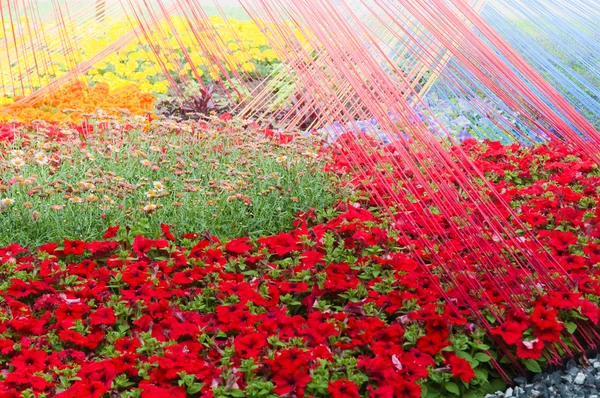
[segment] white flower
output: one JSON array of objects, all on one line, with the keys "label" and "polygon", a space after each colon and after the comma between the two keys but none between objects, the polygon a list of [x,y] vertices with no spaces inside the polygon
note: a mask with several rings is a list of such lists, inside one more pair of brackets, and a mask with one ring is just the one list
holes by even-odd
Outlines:
[{"label": "white flower", "polygon": [[10,198],[6,198],[1,200],[0,201],[1,204],[6,206],[11,205],[15,202],[15,200]]},{"label": "white flower", "polygon": [[48,158],[43,152],[39,152],[35,154],[35,159],[36,163],[40,165],[44,165],[48,163]]},{"label": "white flower", "polygon": [[165,189],[165,185],[162,182],[158,181],[154,181],[153,184],[155,190],[159,191],[163,191]]},{"label": "white flower", "polygon": [[26,164],[22,157],[15,157],[10,160],[10,162],[11,164],[16,167],[21,167],[25,165]]}]

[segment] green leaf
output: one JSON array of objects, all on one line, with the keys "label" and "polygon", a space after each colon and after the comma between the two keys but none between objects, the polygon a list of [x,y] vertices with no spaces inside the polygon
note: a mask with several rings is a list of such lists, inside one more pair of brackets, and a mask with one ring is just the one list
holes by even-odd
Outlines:
[{"label": "green leaf", "polygon": [[540,366],[538,362],[530,359],[528,359],[524,361],[524,363],[528,370],[535,373],[541,373],[542,371]]},{"label": "green leaf", "polygon": [[441,395],[441,392],[433,388],[429,387],[428,389],[426,398],[436,398]]},{"label": "green leaf", "polygon": [[575,323],[571,322],[565,322],[565,325],[567,329],[570,334],[573,334],[577,328],[577,325]]},{"label": "green leaf", "polygon": [[201,391],[205,384],[206,383],[193,383],[192,385],[187,388],[186,392],[191,395],[195,394]]},{"label": "green leaf", "polygon": [[457,384],[453,382],[449,382],[445,384],[445,386],[446,390],[455,395],[459,396],[460,394],[460,390]]},{"label": "green leaf", "polygon": [[475,353],[474,359],[475,359],[480,362],[489,362],[491,358],[490,357],[490,356],[484,353],[477,353],[476,355]]},{"label": "green leaf", "polygon": [[235,390],[231,390],[227,393],[231,396],[236,397],[244,397],[245,395],[244,391],[243,391],[239,389],[233,389]]}]

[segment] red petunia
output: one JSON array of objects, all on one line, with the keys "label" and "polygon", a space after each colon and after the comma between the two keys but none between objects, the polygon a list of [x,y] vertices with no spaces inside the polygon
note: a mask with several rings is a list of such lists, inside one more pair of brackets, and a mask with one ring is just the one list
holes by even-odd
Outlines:
[{"label": "red petunia", "polygon": [[105,308],[101,308],[90,314],[90,325],[113,325],[116,321],[116,317],[113,308],[107,307]]},{"label": "red petunia", "polygon": [[264,347],[268,345],[266,337],[260,333],[254,332],[256,333],[252,333],[244,335],[240,335],[236,337],[234,344],[236,351],[242,358],[257,358]]},{"label": "red petunia", "polygon": [[514,344],[522,338],[523,333],[528,327],[518,322],[506,321],[501,325],[493,329],[491,333],[494,335],[498,335],[502,337],[504,341],[508,344]]},{"label": "red petunia", "polygon": [[[421,398],[421,386],[415,383],[400,379],[392,386],[394,393],[394,397],[399,398]],[[384,396],[383,394],[379,396]]]},{"label": "red petunia", "polygon": [[11,285],[5,291],[11,296],[15,298],[22,298],[36,293],[36,289],[32,285],[21,280],[22,279],[13,278],[11,281]]},{"label": "red petunia", "polygon": [[143,258],[146,257],[145,255],[148,251],[167,248],[169,245],[168,241],[163,239],[151,240],[139,235],[135,237],[132,247],[135,254]]},{"label": "red petunia", "polygon": [[299,370],[290,370],[282,370],[273,375],[272,380],[275,384],[274,393],[281,395],[285,395],[293,393],[298,396],[304,396],[304,389],[311,380],[311,376],[306,372]]},{"label": "red petunia", "polygon": [[416,347],[418,350],[427,354],[434,355],[438,354],[444,347],[448,345],[447,341],[440,340],[437,336],[430,336],[426,335],[420,337],[417,341],[417,345]]},{"label": "red petunia", "polygon": [[115,226],[109,226],[103,236],[104,239],[110,239],[116,236],[120,228],[119,224]]},{"label": "red petunia", "polygon": [[166,239],[170,240],[171,241],[175,241],[175,236],[171,233],[169,225],[162,223],[161,224],[161,230]]},{"label": "red petunia", "polygon": [[79,240],[74,240],[64,239],[64,247],[63,251],[65,255],[73,254],[74,255],[82,255],[84,252],[86,246],[85,242],[83,242]]},{"label": "red petunia", "polygon": [[538,360],[541,356],[545,345],[543,341],[537,338],[530,341],[521,341],[517,343],[517,348],[516,353],[519,358],[523,359],[527,359]]},{"label": "red petunia", "polygon": [[225,249],[228,252],[234,254],[241,254],[249,251],[253,249],[253,245],[249,243],[249,239],[244,237],[232,240],[226,244]]},{"label": "red petunia", "polygon": [[463,382],[468,383],[476,376],[470,364],[466,360],[455,355],[454,355],[449,358],[448,363],[450,367],[452,374],[454,378],[460,378]]},{"label": "red petunia", "polygon": [[340,379],[330,383],[328,387],[328,391],[333,398],[353,398],[360,397],[358,386],[353,382],[349,380],[345,379]]}]

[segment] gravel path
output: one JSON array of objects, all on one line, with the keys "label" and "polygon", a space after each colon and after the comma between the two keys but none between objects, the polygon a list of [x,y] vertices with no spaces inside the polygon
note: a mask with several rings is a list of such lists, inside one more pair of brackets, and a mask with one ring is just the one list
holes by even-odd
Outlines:
[{"label": "gravel path", "polygon": [[557,371],[550,373],[542,373],[534,376],[532,380],[528,382],[524,377],[515,378],[516,386],[508,389],[506,391],[488,395],[484,398],[527,398],[531,397],[548,398],[554,397],[567,398],[600,398],[600,356],[589,360],[589,366],[586,368],[572,360],[568,361],[566,369],[562,371]]}]

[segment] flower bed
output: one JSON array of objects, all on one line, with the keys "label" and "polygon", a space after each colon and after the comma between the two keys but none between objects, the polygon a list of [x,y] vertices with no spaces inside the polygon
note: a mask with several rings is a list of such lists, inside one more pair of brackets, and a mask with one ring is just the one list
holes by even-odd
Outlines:
[{"label": "flower bed", "polygon": [[[184,221],[175,227],[161,226],[162,238],[140,236],[135,231],[111,222],[102,239],[86,242],[71,239],[27,249],[15,244],[1,249],[0,351],[3,365],[0,393],[10,397],[20,392],[83,396],[119,395],[124,396],[250,396],[419,397],[454,396],[479,397],[504,387],[498,368],[512,376],[514,369],[507,359],[510,352],[524,368],[537,373],[548,363],[546,354],[551,348],[567,356],[577,345],[589,332],[581,321],[597,324],[600,286],[596,269],[600,256],[599,167],[559,143],[532,148],[466,141],[463,147],[516,211],[519,217],[549,249],[576,283],[576,290],[534,297],[535,305],[520,312],[497,300],[508,320],[486,335],[473,318],[469,303],[453,302],[460,312],[452,311],[447,299],[455,301],[451,287],[441,275],[433,278],[414,258],[427,235],[416,229],[400,237],[389,221],[371,207],[368,189],[359,201],[299,214],[293,230],[251,239],[223,240],[189,229]],[[346,164],[344,154],[335,147],[331,149],[330,170],[349,175],[358,188],[367,186],[358,164]],[[486,278],[473,268],[472,277]],[[488,293],[495,296],[493,284]]]},{"label": "flower bed", "polygon": [[322,160],[317,158],[318,149],[307,138],[281,135],[247,126],[242,122],[222,117],[201,123],[176,123],[165,120],[148,123],[141,119],[130,119],[124,123],[116,123],[112,118],[85,126],[66,125],[4,126],[4,142],[0,142],[0,214],[3,228],[0,232],[0,244],[17,243],[34,246],[64,238],[86,240],[99,240],[108,226],[118,224],[131,226],[133,234],[159,236],[161,223],[175,225],[190,232],[207,232],[223,237],[235,237],[246,234],[256,237],[276,233],[290,228],[295,213],[312,207],[323,208],[333,205],[340,192],[332,175],[322,172]]}]

